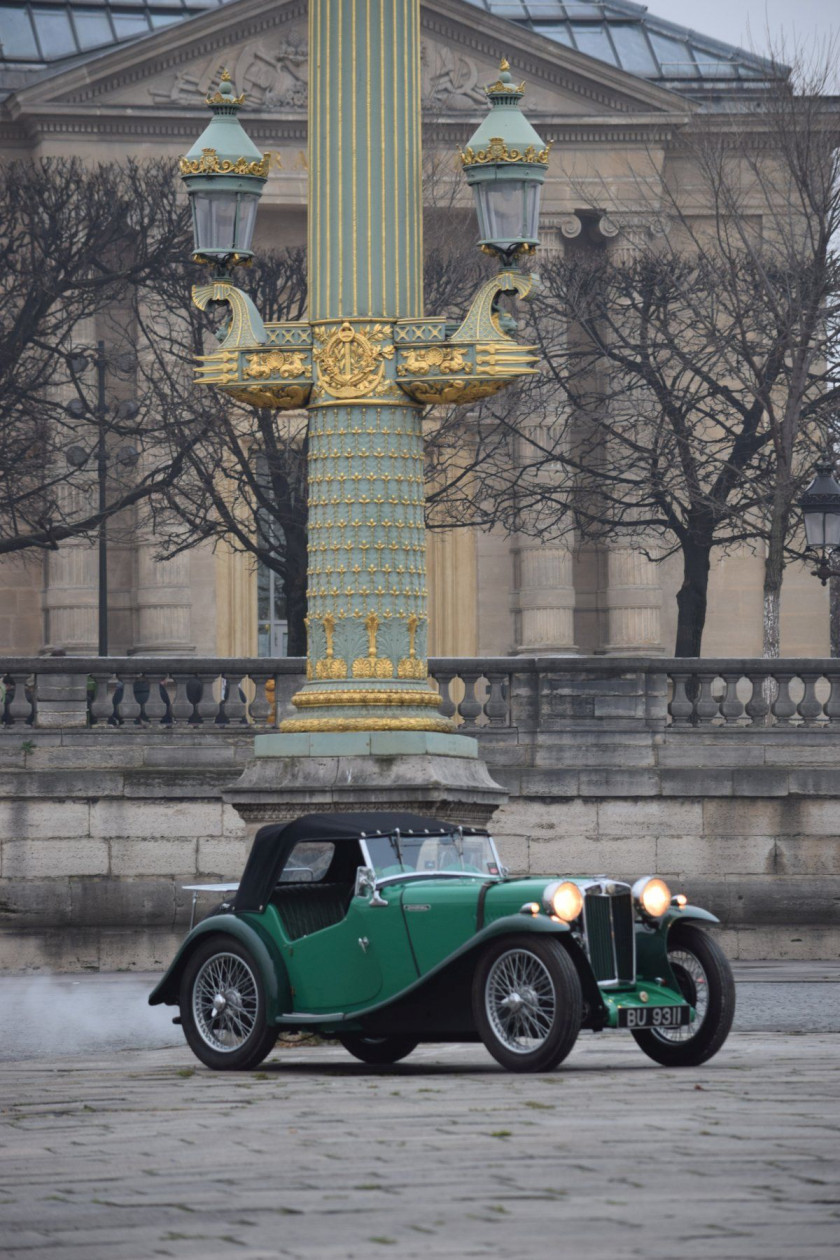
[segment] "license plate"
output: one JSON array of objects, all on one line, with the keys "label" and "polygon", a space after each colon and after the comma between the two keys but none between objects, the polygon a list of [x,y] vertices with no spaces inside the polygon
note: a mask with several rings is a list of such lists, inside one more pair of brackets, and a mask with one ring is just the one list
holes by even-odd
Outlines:
[{"label": "license plate", "polygon": [[633,1007],[618,1009],[618,1027],[639,1028],[656,1027],[669,1028],[685,1025],[690,1022],[690,1008],[686,1005],[663,1007]]}]

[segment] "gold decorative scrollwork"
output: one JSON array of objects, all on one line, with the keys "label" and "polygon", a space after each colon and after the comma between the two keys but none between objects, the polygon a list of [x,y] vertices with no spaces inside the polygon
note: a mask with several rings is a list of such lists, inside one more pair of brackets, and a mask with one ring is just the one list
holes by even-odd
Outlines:
[{"label": "gold decorative scrollwork", "polygon": [[383,384],[385,360],[394,357],[394,344],[379,344],[391,335],[388,325],[376,324],[363,330],[346,321],[336,329],[322,326],[314,328],[314,337],[323,344],[313,351],[313,357],[319,369],[319,384],[335,397],[344,399],[359,398],[374,394]]},{"label": "gold decorative scrollwork", "polygon": [[247,356],[248,365],[244,372],[245,377],[258,378],[267,378],[276,373],[282,378],[288,378],[302,376],[307,372],[306,356],[304,352],[298,351],[287,352],[271,351],[266,353]]},{"label": "gold decorative scrollwork", "polygon": [[403,360],[398,367],[398,375],[426,375],[430,373],[437,375],[443,375],[462,372],[468,375],[472,370],[472,366],[465,356],[467,351],[445,344],[418,349],[405,349]]},{"label": "gold decorative scrollwork", "polygon": [[[246,175],[266,179],[268,175],[271,155],[267,153],[259,160],[242,157],[235,160],[220,159],[214,148],[205,148],[200,157],[192,159],[185,157],[180,158],[179,167],[182,176],[206,174],[223,175]],[[217,103],[229,103],[220,99]]]},{"label": "gold decorative scrollwork", "polygon": [[226,388],[225,392],[236,400],[252,406],[283,410],[296,410],[306,406],[311,390],[311,384],[301,385],[285,385],[269,386],[251,385],[238,388]]},{"label": "gold decorative scrollwork", "polygon": [[312,690],[299,692],[291,699],[296,708],[309,708],[335,705],[369,707],[381,707],[386,706],[436,708],[440,705],[440,695],[430,690],[399,690],[395,688],[376,690],[359,688],[357,691],[349,688],[345,690],[321,691]]},{"label": "gold decorative scrollwork", "polygon": [[426,405],[457,404],[472,402],[500,391],[509,383],[509,378],[489,380],[474,380],[469,381],[459,380],[421,382],[415,381],[406,387],[414,400]]},{"label": "gold decorative scrollwork", "polygon": [[475,150],[469,146],[459,152],[463,167],[499,163],[518,163],[548,166],[551,144],[539,150],[532,144],[523,149],[509,148],[501,137],[491,137],[486,149]]}]

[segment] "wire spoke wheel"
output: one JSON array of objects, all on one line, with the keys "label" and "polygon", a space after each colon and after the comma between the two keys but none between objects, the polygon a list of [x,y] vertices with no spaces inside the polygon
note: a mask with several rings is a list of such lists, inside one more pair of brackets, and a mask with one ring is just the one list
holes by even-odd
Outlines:
[{"label": "wire spoke wheel", "polygon": [[496,943],[488,948],[480,960],[473,982],[473,1013],[478,1030],[487,1049],[504,1067],[514,1071],[544,1071],[557,1065],[570,1051],[579,1032],[582,1016],[582,998],[579,978],[566,950],[553,939],[513,937]]},{"label": "wire spoke wheel", "polygon": [[267,1022],[265,992],[262,974],[249,949],[237,940],[219,934],[202,943],[190,957],[182,976],[180,994],[181,1019],[186,1038],[197,1057],[209,1067],[224,1070],[245,1070],[260,1064],[276,1042],[277,1028]]},{"label": "wire spoke wheel", "polygon": [[668,941],[668,959],[674,979],[683,997],[694,1008],[695,1016],[688,1025],[671,1028],[632,1029],[632,1035],[642,1050],[658,1063],[671,1067],[699,1065],[711,1058],[724,1044],[732,1025],[735,1009],[735,986],[728,960],[715,940],[706,932],[692,923],[677,923],[671,929]]},{"label": "wire spoke wheel", "polygon": [[671,1028],[652,1028],[653,1035],[663,1042],[675,1044],[691,1040],[698,1033],[706,1018],[709,1010],[709,979],[699,959],[693,954],[681,949],[669,951],[669,961],[682,993],[687,1002],[695,1008],[695,1017],[689,1024]]},{"label": "wire spoke wheel", "polygon": [[548,969],[535,955],[522,949],[505,954],[493,965],[487,980],[485,998],[487,1017],[502,1042],[514,1053],[529,1053],[543,1045],[550,1032],[556,1009],[556,995]]},{"label": "wire spoke wheel", "polygon": [[259,999],[254,974],[244,960],[233,954],[216,954],[200,968],[193,986],[193,1015],[197,1029],[208,1046],[220,1052],[230,1052],[242,1046],[255,1028],[259,1008]]}]

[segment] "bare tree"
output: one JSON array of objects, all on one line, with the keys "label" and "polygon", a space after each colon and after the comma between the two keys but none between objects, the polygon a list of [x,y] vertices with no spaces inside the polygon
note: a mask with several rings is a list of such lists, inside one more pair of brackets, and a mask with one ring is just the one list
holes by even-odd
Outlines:
[{"label": "bare tree", "polygon": [[[55,547],[64,539],[88,534],[107,518],[162,491],[179,476],[179,463],[160,442],[159,420],[146,400],[131,418],[119,404],[119,395],[133,394],[132,368],[123,361],[127,331],[118,314],[133,290],[167,271],[188,245],[188,220],[177,200],[167,163],[85,166],[80,162],[49,159],[34,163],[17,161],[0,167],[0,251],[2,302],[0,317],[0,554]],[[111,363],[118,367],[115,404],[94,418],[89,403],[90,383],[73,355],[86,333],[89,340],[107,335]],[[81,456],[100,440],[113,447],[129,438],[147,452],[141,472],[135,462],[111,460],[104,506],[92,491],[91,462]]]},{"label": "bare tree", "polygon": [[653,216],[614,215],[623,229],[616,247],[573,248],[541,261],[543,292],[534,299],[533,322],[525,334],[539,343],[546,370],[512,400],[502,395],[479,408],[472,430],[473,456],[468,468],[460,455],[456,420],[449,421],[450,441],[438,443],[436,513],[450,524],[502,525],[510,531],[601,540],[625,538],[657,560],[680,551],[684,578],[678,596],[677,655],[700,655],[712,551],[745,545],[765,548],[765,653],[779,652],[779,593],[785,560],[797,553],[795,505],[840,394],[840,268],[830,245],[840,217],[836,117],[827,99],[812,89],[800,95],[782,78],[755,112],[693,124],[681,141],[683,169],[692,170],[694,208],[665,183],[654,236],[649,230]]}]

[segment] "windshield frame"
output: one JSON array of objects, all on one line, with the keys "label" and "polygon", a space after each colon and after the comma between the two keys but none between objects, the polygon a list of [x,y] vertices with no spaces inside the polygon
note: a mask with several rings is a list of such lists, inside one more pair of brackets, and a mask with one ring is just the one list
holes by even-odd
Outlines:
[{"label": "windshield frame", "polygon": [[[489,872],[448,870],[407,871],[385,875],[378,874],[366,837],[360,837],[359,841],[367,869],[374,873],[374,882],[376,888],[395,883],[441,878],[465,878],[484,881],[501,881],[506,878],[508,872],[500,859],[493,837],[488,832],[480,832],[481,837],[487,841],[498,872],[494,874]],[[388,832],[374,838],[378,839],[388,839],[396,843],[398,852],[401,858],[401,842],[408,838],[404,833]],[[458,835],[460,828],[453,828],[452,832],[447,834]],[[459,853],[463,853],[462,846],[458,845]],[[419,838],[412,835],[411,839]]]}]

